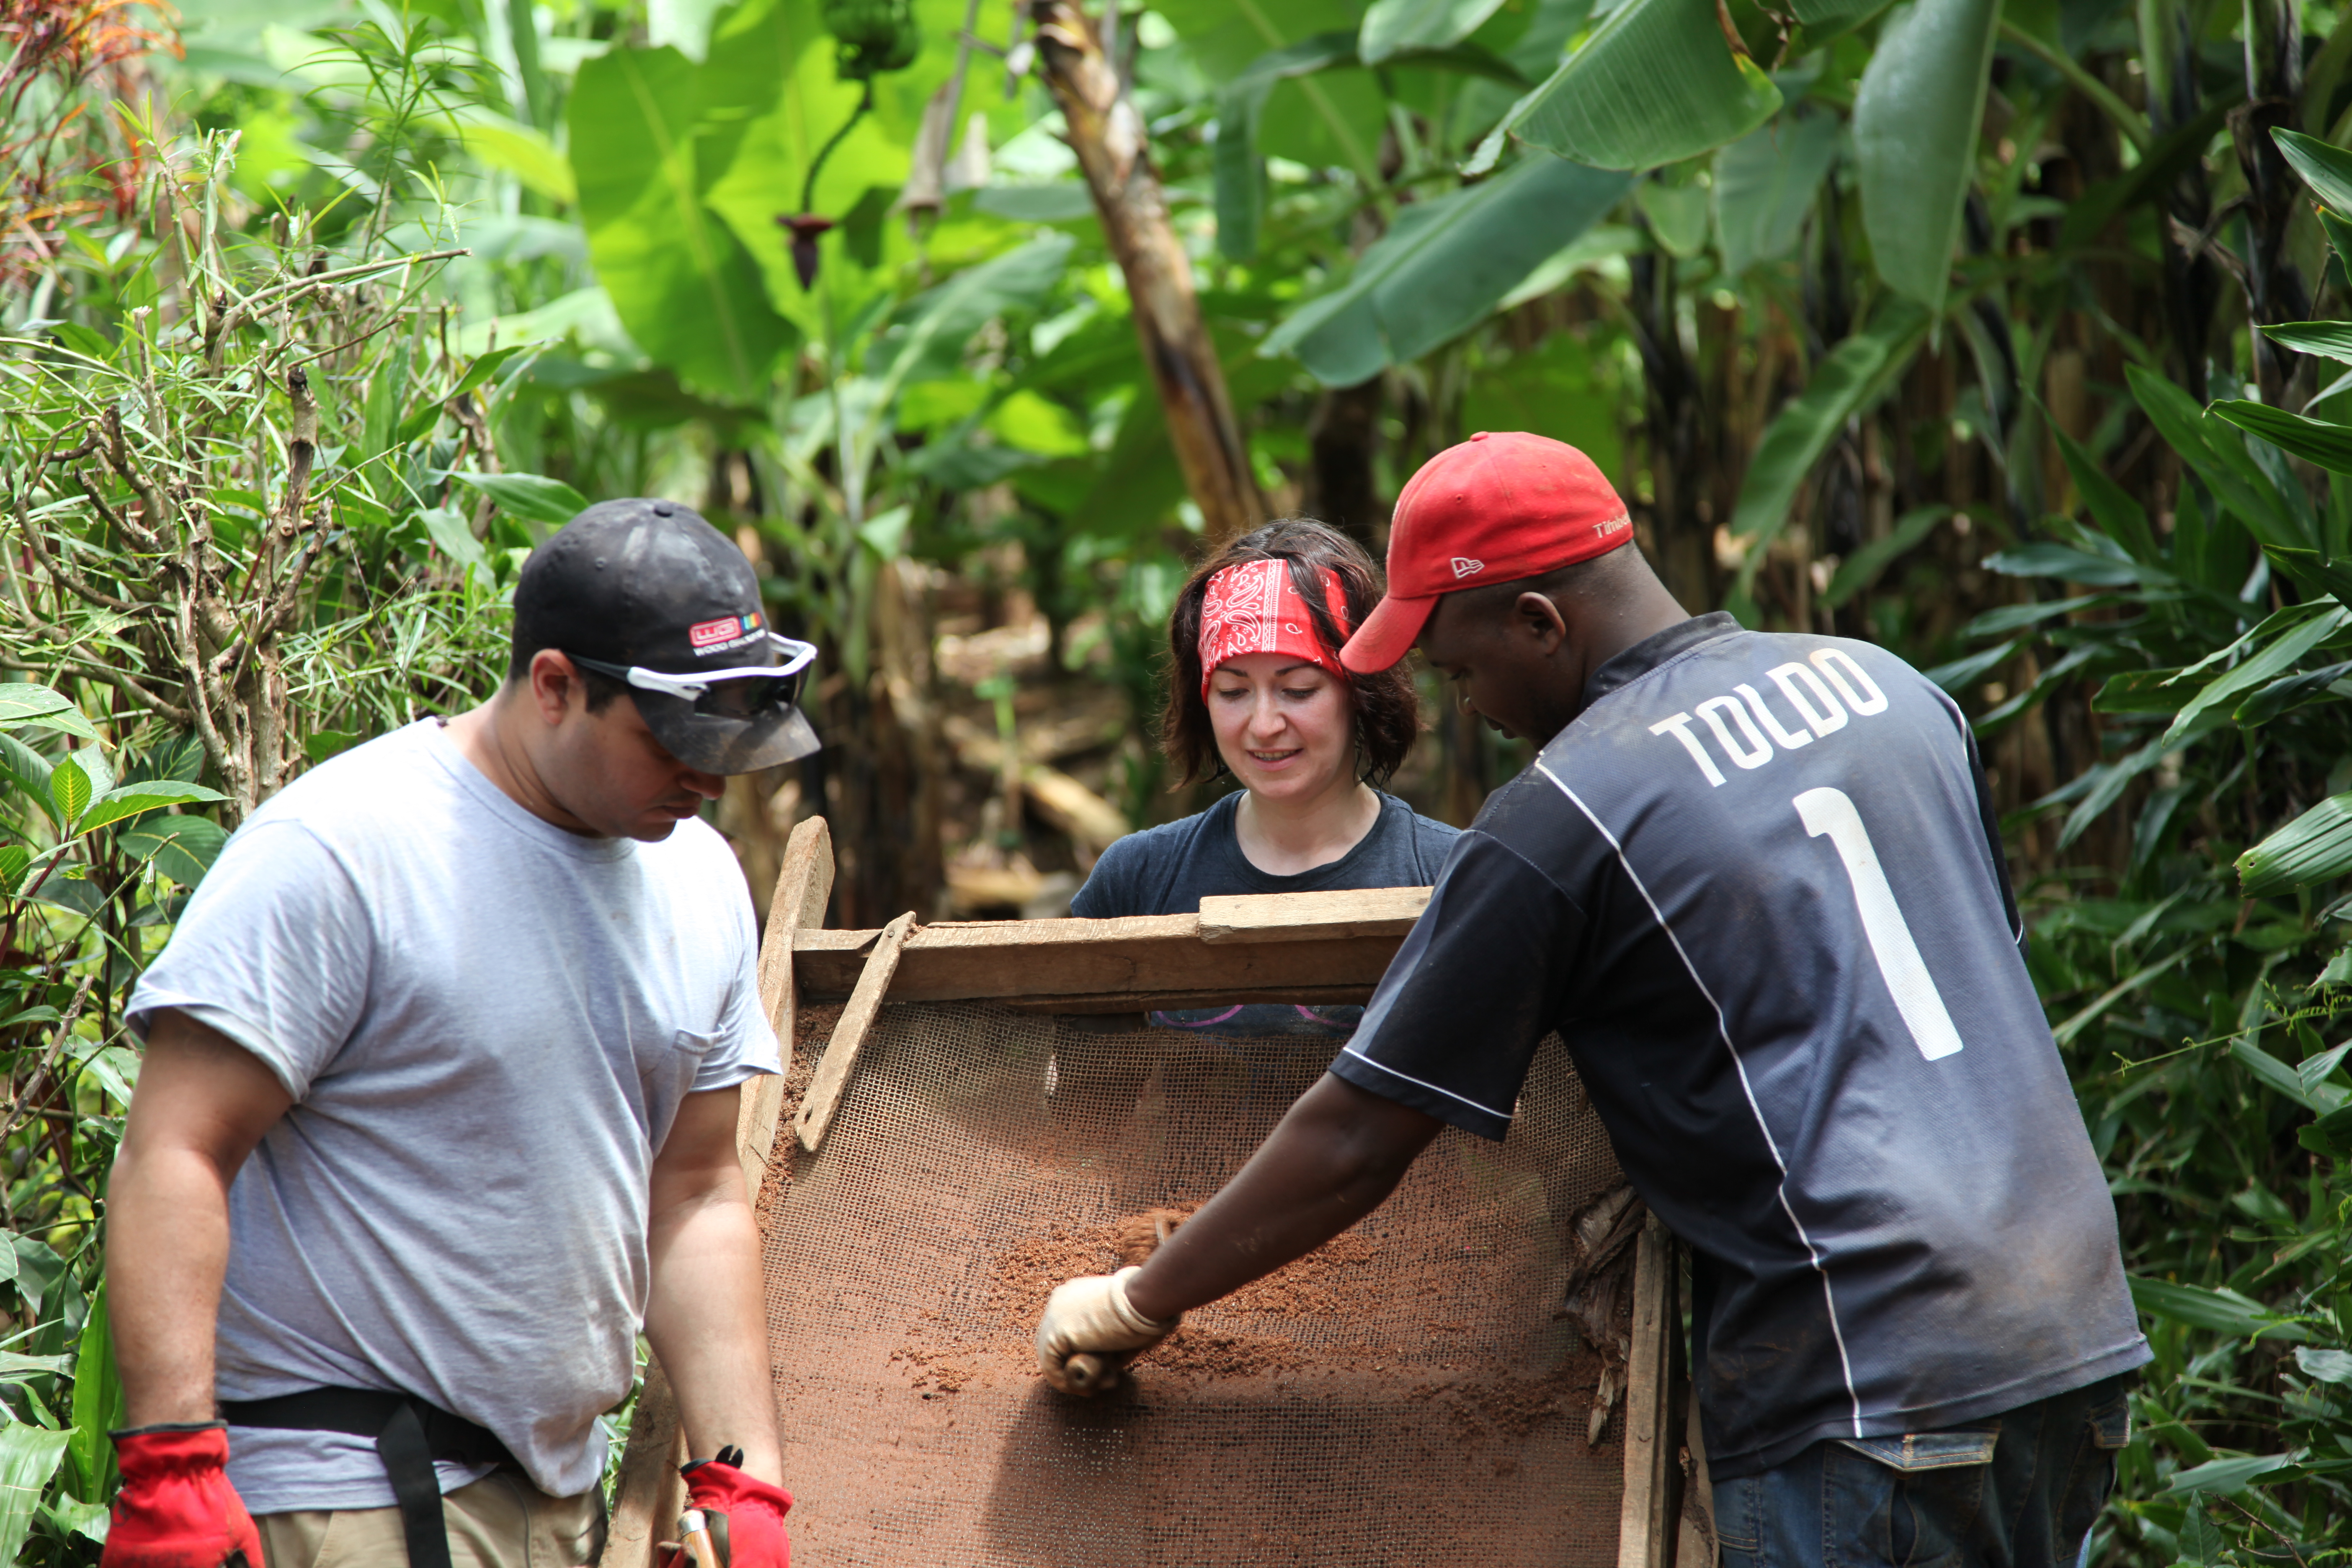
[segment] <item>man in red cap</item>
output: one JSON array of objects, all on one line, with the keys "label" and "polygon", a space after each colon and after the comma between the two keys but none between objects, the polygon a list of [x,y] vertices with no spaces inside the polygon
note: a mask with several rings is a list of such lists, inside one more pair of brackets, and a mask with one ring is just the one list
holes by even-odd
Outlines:
[{"label": "man in red cap", "polygon": [[1181,1316],[1315,1248],[1377,1207],[1444,1125],[1504,1139],[1532,1055],[1558,1033],[1640,1194],[1693,1250],[1694,1373],[1728,1564],[2077,1564],[2129,1430],[2126,1383],[2149,1356],[2124,1283],[2111,1200],[2019,949],[2023,935],[1969,723],[1947,695],[1882,648],[1830,637],[1747,633],[1727,614],[1688,617],[1634,551],[1625,506],[1581,452],[1538,436],[1498,432],[1439,453],[1399,496],[1389,550],[1390,593],[1342,650],[1349,669],[1385,669],[1418,645],[1469,710],[1541,750],[1465,831],[1352,1039],[1241,1172],[1145,1265],[1057,1289],[1036,1335],[1042,1372],[1058,1388],[1073,1353],[1131,1359],[1171,1331]]}]

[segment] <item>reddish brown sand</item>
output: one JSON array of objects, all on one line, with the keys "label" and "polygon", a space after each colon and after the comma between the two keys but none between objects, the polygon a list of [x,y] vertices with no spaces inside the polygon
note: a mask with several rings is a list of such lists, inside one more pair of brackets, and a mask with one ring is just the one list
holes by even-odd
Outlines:
[{"label": "reddish brown sand", "polygon": [[[1147,1210],[1102,1226],[1070,1227],[1018,1242],[995,1259],[989,1279],[988,1301],[1019,1356],[1030,1357],[1035,1326],[1052,1289],[1068,1279],[1139,1263],[1200,1205],[1192,1203]],[[1248,1314],[1286,1324],[1318,1319],[1344,1323],[1370,1317],[1376,1303],[1416,1293],[1416,1282],[1379,1269],[1377,1243],[1349,1232],[1219,1302],[1220,1315]],[[1317,1356],[1295,1337],[1218,1331],[1193,1322],[1137,1358],[1136,1366],[1186,1383],[1263,1376],[1308,1368],[1382,1372],[1405,1354],[1396,1346],[1350,1346],[1344,1352]],[[1522,1380],[1465,1385],[1457,1392],[1491,1414],[1486,1424],[1522,1436],[1532,1422],[1553,1414],[1572,1385],[1590,1393],[1599,1379],[1598,1359],[1580,1355],[1537,1384]],[[1432,1321],[1426,1327],[1431,1333],[1460,1332],[1464,1325]]]},{"label": "reddish brown sand", "polygon": [[[980,1009],[887,1009],[823,1152],[779,1161],[761,1201],[772,1349],[798,1548],[829,1568],[1252,1568],[1342,1561],[1372,1568],[1603,1568],[1615,1563],[1622,1438],[1585,1442],[1598,1362],[1561,1354],[1582,1326],[1558,1312],[1562,1256],[1549,1215],[1576,1213],[1619,1182],[1599,1128],[1538,1074],[1511,1142],[1497,1149],[1447,1132],[1386,1206],[1338,1243],[1245,1291],[1188,1314],[1181,1331],[1136,1364],[1129,1386],[1097,1401],[1059,1397],[1040,1385],[1031,1338],[1047,1295],[1063,1279],[1140,1261],[1169,1221],[1230,1178],[1319,1060],[1242,1080],[1224,1057],[1187,1039],[1156,1040],[1145,1071],[1118,1073],[1129,1056]],[[799,1066],[820,1056],[829,1020],[804,1017]],[[1039,1086],[1045,1050],[1059,1051],[1058,1088]]]}]

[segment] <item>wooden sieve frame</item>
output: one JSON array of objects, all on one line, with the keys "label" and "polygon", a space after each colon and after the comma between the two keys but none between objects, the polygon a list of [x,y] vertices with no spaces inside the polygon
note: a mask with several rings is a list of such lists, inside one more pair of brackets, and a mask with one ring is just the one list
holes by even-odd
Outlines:
[{"label": "wooden sieve frame", "polygon": [[[845,1002],[789,1134],[812,1152],[821,1145],[882,1002],[982,1001],[1024,1011],[1065,1015],[1118,1014],[1256,1001],[1334,1005],[1364,1004],[1428,899],[1426,887],[1202,899],[1198,915],[954,922],[919,927],[910,912],[878,930],[828,930],[823,921],[835,875],[828,825],[817,816],[793,829],[772,897],[757,970],[761,1004],[775,1030],[790,1072],[801,1002]],[[1705,1460],[1681,1361],[1679,1256],[1675,1237],[1652,1215],[1637,1238],[1617,1568],[1711,1568],[1717,1560]],[[649,1363],[625,1451],[601,1568],[651,1568],[686,1504],[677,1467],[687,1459],[675,1399],[658,1363]],[[780,1136],[785,1077],[777,1074],[745,1086],[737,1148],[753,1205]]]}]

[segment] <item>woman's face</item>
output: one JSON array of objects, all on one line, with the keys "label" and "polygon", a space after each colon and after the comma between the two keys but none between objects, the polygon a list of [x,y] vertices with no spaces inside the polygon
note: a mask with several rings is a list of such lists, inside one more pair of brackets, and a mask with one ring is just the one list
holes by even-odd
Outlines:
[{"label": "woman's face", "polygon": [[1207,703],[1220,755],[1237,779],[1251,791],[1273,799],[1309,799],[1345,777],[1352,782],[1355,742],[1349,694],[1340,680],[1322,668],[1285,653],[1259,652],[1230,658],[1211,674]]}]

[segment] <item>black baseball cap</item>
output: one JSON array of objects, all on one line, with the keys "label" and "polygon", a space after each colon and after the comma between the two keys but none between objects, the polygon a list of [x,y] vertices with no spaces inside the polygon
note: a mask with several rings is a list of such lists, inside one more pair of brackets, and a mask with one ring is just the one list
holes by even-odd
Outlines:
[{"label": "black baseball cap", "polygon": [[768,630],[756,573],[740,549],[692,509],[670,500],[635,498],[598,502],[581,512],[530,554],[519,576],[514,597],[516,646],[562,651],[577,665],[624,680],[647,727],[667,750],[690,767],[721,775],[754,772],[805,757],[822,745],[797,703],[802,677],[817,650]]}]

